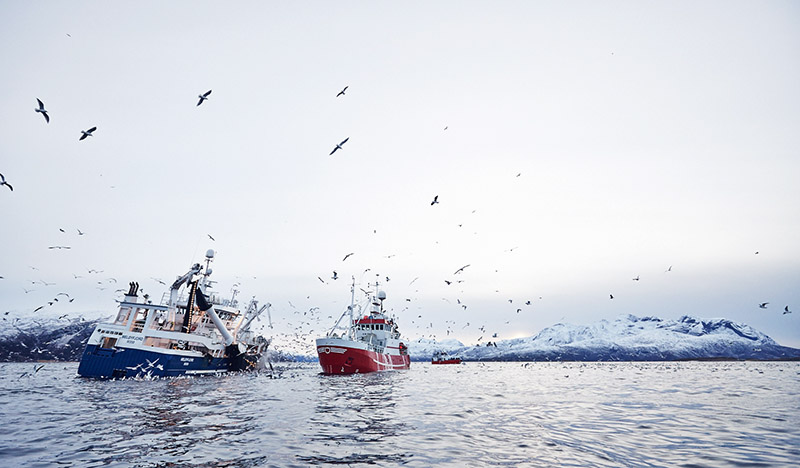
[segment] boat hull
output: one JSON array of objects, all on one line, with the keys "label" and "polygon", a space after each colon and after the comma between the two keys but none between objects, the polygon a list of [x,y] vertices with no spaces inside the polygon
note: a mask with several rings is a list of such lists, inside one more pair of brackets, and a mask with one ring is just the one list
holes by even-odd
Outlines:
[{"label": "boat hull", "polygon": [[436,360],[432,360],[431,364],[459,364],[463,361],[462,360],[457,358],[455,359]]},{"label": "boat hull", "polygon": [[78,368],[78,373],[81,377],[104,379],[127,378],[174,377],[176,376],[214,374],[255,369],[258,356],[242,354],[234,358],[218,358],[198,356],[195,357],[171,353],[167,350],[162,351],[133,348],[119,348],[111,349],[103,348],[98,345],[87,345]]},{"label": "boat hull", "polygon": [[410,368],[410,356],[406,354],[379,353],[359,346],[350,346],[345,342],[327,343],[323,340],[317,340],[317,349],[320,365],[324,374],[349,374],[408,369]]}]

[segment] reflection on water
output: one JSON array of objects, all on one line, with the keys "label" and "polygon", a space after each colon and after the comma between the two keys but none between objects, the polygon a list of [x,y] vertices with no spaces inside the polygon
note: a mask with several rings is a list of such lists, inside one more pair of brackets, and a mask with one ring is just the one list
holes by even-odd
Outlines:
[{"label": "reflection on water", "polygon": [[411,370],[350,376],[323,376],[316,365],[283,365],[274,380],[267,374],[246,374],[148,381],[129,380],[108,382],[75,378],[75,364],[49,364],[34,374],[32,364],[0,364],[0,461],[3,466],[143,467],[392,466],[607,466],[800,466],[800,363],[681,363],[469,363],[458,366],[436,366],[416,362]]},{"label": "reflection on water", "polygon": [[345,375],[316,375],[317,398],[316,410],[309,420],[306,436],[310,440],[320,444],[323,449],[309,455],[299,456],[298,460],[312,464],[356,464],[363,463],[374,464],[399,463],[411,454],[400,453],[393,444],[391,440],[411,429],[396,415],[397,397],[402,391],[403,381],[407,376],[406,371]]}]

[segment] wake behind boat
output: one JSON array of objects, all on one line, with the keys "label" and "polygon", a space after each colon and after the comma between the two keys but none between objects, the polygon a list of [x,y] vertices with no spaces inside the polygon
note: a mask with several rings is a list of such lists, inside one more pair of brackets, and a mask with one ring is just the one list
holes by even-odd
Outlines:
[{"label": "wake behind boat", "polygon": [[[138,283],[130,283],[130,288],[120,306],[115,322],[98,324],[88,341],[78,369],[79,376],[97,378],[154,377],[207,374],[257,369],[270,341],[249,331],[253,321],[269,308],[269,303],[259,308],[256,300],[252,298],[243,315],[239,309],[235,289],[231,299],[221,299],[209,291],[213,282],[208,279],[212,272],[209,266],[214,257],[214,250],[207,250],[205,272],[200,264],[193,265],[191,269],[173,283],[169,292],[158,305],[147,301],[147,294],[140,300]],[[178,295],[183,286],[187,287],[188,295]]]},{"label": "wake behind boat", "polygon": [[[383,308],[383,302],[386,298],[386,294],[378,289],[379,283],[375,283],[376,295],[371,298],[368,315],[361,315],[362,306],[354,304],[355,281],[351,287],[351,304],[324,338],[316,339],[316,346],[323,374],[349,374],[391,370],[410,369],[410,357],[406,346],[401,340],[401,336],[394,318],[387,317]],[[340,336],[335,332],[344,318],[348,318],[348,325]]]}]

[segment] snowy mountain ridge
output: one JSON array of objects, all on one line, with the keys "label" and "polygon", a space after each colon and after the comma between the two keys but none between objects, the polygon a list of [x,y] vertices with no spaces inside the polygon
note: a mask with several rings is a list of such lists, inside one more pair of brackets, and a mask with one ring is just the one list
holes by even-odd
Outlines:
[{"label": "snowy mountain ridge", "polygon": [[612,360],[662,360],[727,358],[734,359],[783,359],[800,358],[800,350],[781,346],[768,336],[749,326],[724,319],[700,319],[689,316],[683,316],[676,320],[667,320],[652,316],[641,317],[626,315],[611,321],[603,320],[587,325],[557,324],[544,329],[535,336],[494,342],[492,346],[466,346],[455,340],[442,341],[422,340],[410,344],[410,351],[414,360],[428,360],[435,351],[443,351],[458,355],[467,360],[572,360],[589,361]]}]

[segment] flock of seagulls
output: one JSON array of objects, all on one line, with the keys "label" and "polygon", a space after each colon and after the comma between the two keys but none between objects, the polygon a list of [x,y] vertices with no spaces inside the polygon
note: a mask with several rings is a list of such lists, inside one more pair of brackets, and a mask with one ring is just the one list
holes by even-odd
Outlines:
[{"label": "flock of seagulls", "polygon": [[[41,114],[47,123],[51,122],[49,113],[41,99],[37,98],[38,107],[34,109],[36,113]],[[52,306],[59,301],[59,297],[63,295],[70,302],[76,300],[65,293],[59,293],[45,305],[41,305],[34,310],[34,313],[48,306]],[[88,137],[93,136],[98,127],[94,126],[86,130],[81,130],[80,142]],[[198,99],[196,107],[198,107],[208,100],[212,90],[209,90],[204,93],[197,95]],[[337,151],[342,150],[344,145],[349,141],[349,137],[336,144],[328,156],[334,155]],[[9,190],[13,192],[13,187],[7,181],[4,175],[0,173],[0,186],[6,186]],[[65,245],[54,245],[47,248],[51,250],[68,250],[72,247]],[[458,275],[463,273],[471,264],[467,264],[454,271],[453,275]],[[336,98],[345,96],[349,86],[345,86],[336,94]],[[443,280],[448,286],[454,283],[461,283],[465,280],[447,280]],[[431,207],[439,203],[439,195],[435,195],[430,204]],[[303,315],[307,314],[312,315],[318,312],[318,308],[311,308],[308,312],[304,312]],[[331,280],[337,280],[339,276],[336,270],[332,270]],[[457,304],[465,310],[468,306],[459,299],[457,299]],[[343,256],[342,261],[343,262],[356,253],[351,252]],[[768,301],[759,304],[760,309],[767,309]],[[784,314],[791,313],[788,304],[784,309]],[[447,334],[451,333],[451,327],[456,322],[452,322],[448,327]],[[640,281],[640,276],[638,275],[631,279],[636,282]],[[416,277],[409,283],[409,287],[420,278]],[[95,270],[89,270],[89,273],[100,273],[103,271]],[[317,277],[321,283],[328,284],[321,277]],[[531,301],[529,300],[525,301],[525,306],[531,306]],[[78,235],[82,236],[86,234],[78,229]],[[516,313],[518,314],[524,309],[520,308],[516,308]],[[515,251],[516,247],[505,250],[508,252]],[[160,284],[165,285],[163,281],[153,278]],[[665,272],[672,272],[672,264]],[[609,299],[614,299],[614,294],[609,294]],[[210,240],[215,241],[215,238],[208,234]],[[485,329],[483,326],[478,329],[484,333]],[[517,173],[515,177],[519,178],[523,173]],[[496,338],[498,333],[494,333],[491,337]],[[385,278],[387,282],[391,280],[387,275]],[[513,299],[508,299],[509,304],[513,303]],[[53,285],[53,283],[49,283],[41,282],[47,285]],[[412,298],[407,298],[406,301],[411,302]],[[470,326],[468,321],[464,327]],[[65,314],[58,318],[67,317]],[[76,279],[81,277],[75,274]],[[444,130],[449,129],[445,125]],[[106,284],[99,281],[98,284]],[[483,336],[477,340],[480,342]],[[431,322],[429,327],[434,326]],[[58,230],[65,232],[62,228]],[[393,255],[386,257],[390,259]],[[291,308],[295,306],[290,303]],[[365,273],[370,270],[368,268]],[[422,318],[421,314],[418,318]],[[368,291],[361,290],[367,293]]]}]

